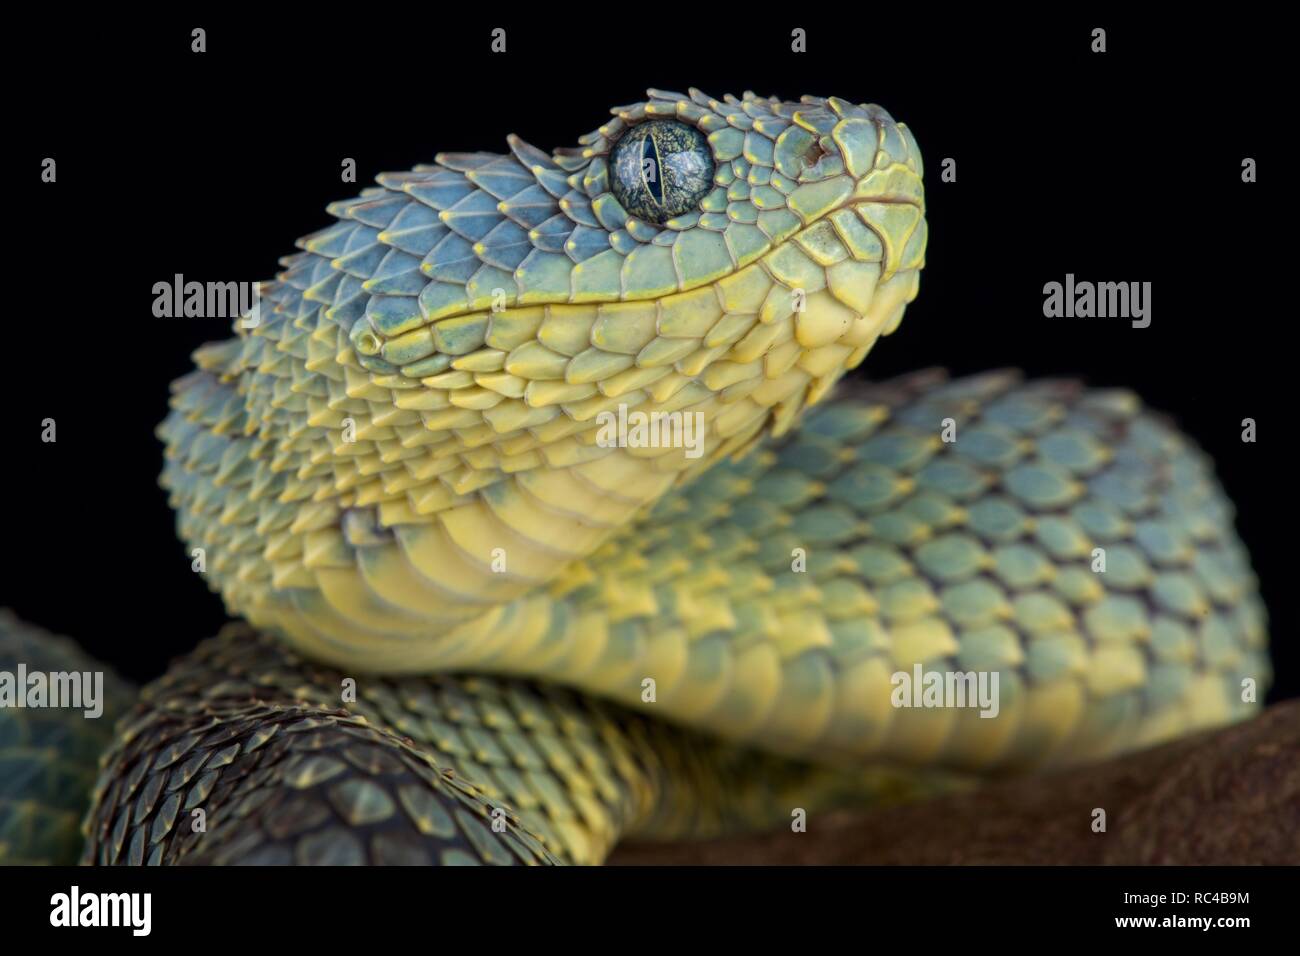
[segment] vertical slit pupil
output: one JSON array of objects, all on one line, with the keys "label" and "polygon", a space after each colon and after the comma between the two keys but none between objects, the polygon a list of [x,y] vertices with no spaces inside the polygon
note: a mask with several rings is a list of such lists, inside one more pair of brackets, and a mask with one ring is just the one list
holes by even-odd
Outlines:
[{"label": "vertical slit pupil", "polygon": [[643,139],[642,148],[642,177],[656,204],[663,207],[662,169],[653,135],[648,135]]}]

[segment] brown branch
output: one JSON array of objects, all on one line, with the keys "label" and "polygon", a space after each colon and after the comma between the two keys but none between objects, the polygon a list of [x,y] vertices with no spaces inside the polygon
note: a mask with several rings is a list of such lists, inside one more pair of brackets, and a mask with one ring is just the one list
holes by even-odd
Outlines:
[{"label": "brown branch", "polygon": [[[783,832],[689,844],[621,846],[609,861],[619,864],[1300,864],[1300,699],[1276,705],[1255,720],[1091,766],[1050,775],[999,782],[977,791],[871,812],[845,812],[809,819],[807,833]],[[1107,832],[1092,832],[1093,808],[1106,810]]]}]

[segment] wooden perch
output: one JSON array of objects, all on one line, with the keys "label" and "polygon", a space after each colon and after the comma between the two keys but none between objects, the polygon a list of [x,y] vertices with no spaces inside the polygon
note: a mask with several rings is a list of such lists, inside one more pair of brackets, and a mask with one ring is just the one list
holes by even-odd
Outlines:
[{"label": "wooden perch", "polygon": [[[688,844],[631,844],[620,847],[608,862],[619,864],[1300,864],[1300,699],[1274,706],[1252,721],[1089,766],[1049,775],[998,782],[977,791],[871,812],[844,812],[809,818],[807,833],[782,832]],[[1092,832],[1093,808],[1106,810],[1106,833]]]}]

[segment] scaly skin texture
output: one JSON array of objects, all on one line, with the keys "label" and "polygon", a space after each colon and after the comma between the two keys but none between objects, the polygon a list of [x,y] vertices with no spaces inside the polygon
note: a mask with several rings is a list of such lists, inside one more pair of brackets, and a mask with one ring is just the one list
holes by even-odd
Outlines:
[{"label": "scaly skin texture", "polygon": [[[866,793],[888,803],[934,792],[943,781],[887,772],[824,768],[733,747],[561,688],[513,680],[452,675],[364,679],[354,700],[341,705],[343,673],[305,661],[279,642],[235,624],[144,690],[101,774],[84,860],[88,863],[530,863],[599,863],[623,834],[651,839],[724,833],[788,820],[791,806],[817,809]],[[192,827],[196,808],[205,814],[202,833]]]},{"label": "scaly skin texture", "polygon": [[[916,291],[925,243],[919,156],[909,133],[879,109],[832,100],[800,104],[652,95],[569,149],[548,156],[512,137],[510,155],[439,154],[437,166],[378,177],[382,187],[330,208],[341,222],[304,240],[277,282],[266,287],[260,325],[240,337],[198,353],[199,372],[177,384],[173,414],[161,428],[169,463],[162,479],[179,513],[181,537],[206,551],[207,573],[233,612],[286,637],[311,656],[366,671],[519,670],[514,657],[488,665],[491,648],[590,577],[588,558],[670,490],[769,433],[780,434],[898,321]],[[696,212],[655,228],[623,213],[609,188],[606,154],[628,123],[665,114],[700,126],[714,151],[716,187]],[[677,447],[601,447],[599,414],[619,410],[699,414],[706,424],[698,458]],[[552,617],[542,628],[561,631],[569,623]]]},{"label": "scaly skin texture", "polygon": [[[1240,681],[1268,681],[1264,620],[1245,558],[1204,458],[1127,393],[1089,391],[1071,382],[1020,383],[1006,372],[948,383],[937,372],[886,384],[848,389],[806,416],[799,431],[718,467],[662,502],[639,530],[639,546],[621,538],[590,562],[603,573],[560,603],[585,624],[519,647],[548,680],[608,689],[607,668],[573,663],[629,660],[624,673],[659,675],[657,700],[642,710],[724,733],[770,751],[817,754],[817,766],[728,745],[552,685],[476,676],[357,677],[357,701],[342,699],[347,672],[309,664],[270,638],[233,627],[146,690],[107,761],[90,823],[87,862],[391,860],[392,845],[409,847],[412,860],[538,861],[504,833],[495,853],[461,825],[431,825],[399,799],[409,789],[430,790],[450,820],[491,820],[495,810],[564,862],[597,862],[621,836],[664,839],[779,825],[796,809],[896,802],[963,785],[970,775],[1081,762],[1245,716]],[[997,670],[1001,687],[1000,716],[986,721],[968,710],[892,708],[889,675],[919,661],[932,670]],[[359,760],[331,756],[329,777],[317,781],[311,755],[339,747],[325,738],[362,718],[401,754],[403,774],[365,774]],[[247,736],[296,719],[309,711],[308,744],[273,727],[275,745],[234,751],[214,765],[207,755],[234,746],[224,722],[236,720]],[[676,670],[647,656],[665,634],[692,642]],[[281,815],[237,811],[254,776]],[[179,828],[177,806],[210,815],[202,836]],[[937,441],[931,422],[954,418],[959,441]],[[659,609],[610,625],[609,617],[649,600]],[[1094,545],[1107,549],[1107,573],[1090,571]],[[807,550],[807,572],[791,572],[790,552]],[[442,770],[475,789],[447,793]],[[595,631],[603,642],[594,650],[577,638]],[[407,737],[430,765],[413,764]]]},{"label": "scaly skin texture", "polygon": [[6,610],[0,608],[0,673],[16,674],[21,663],[30,672],[104,672],[103,714],[97,719],[85,719],[84,711],[15,707],[0,694],[0,824],[0,863],[21,865],[39,863],[71,864],[76,861],[82,845],[81,829],[99,757],[113,740],[113,722],[127,707],[133,688],[66,639],[24,624]]},{"label": "scaly skin texture", "polygon": [[[798,103],[652,92],[573,148],[547,155],[512,137],[507,156],[449,154],[329,209],[340,222],[304,240],[264,296],[257,326],[196,354],[198,370],[175,385],[164,476],[186,545],[203,550],[209,584],[264,636],[238,629],[201,648],[145,693],[108,757],[87,825],[88,862],[387,860],[598,862],[620,836],[682,837],[785,822],[799,809],[914,797],[986,774],[1091,760],[1248,715],[1241,682],[1268,683],[1264,614],[1227,505],[1202,455],[1129,395],[999,373],[948,383],[938,373],[826,395],[915,297],[925,246],[921,161],[912,134],[877,107],[810,98]],[[713,152],[715,186],[695,211],[656,228],[626,214],[610,191],[606,156],[628,125],[665,116],[700,128]],[[925,670],[997,672],[1000,710],[895,708],[891,674]],[[705,429],[699,458],[678,447],[606,447],[598,415],[626,410],[699,413]],[[210,818],[202,833],[184,824],[197,808]]]}]

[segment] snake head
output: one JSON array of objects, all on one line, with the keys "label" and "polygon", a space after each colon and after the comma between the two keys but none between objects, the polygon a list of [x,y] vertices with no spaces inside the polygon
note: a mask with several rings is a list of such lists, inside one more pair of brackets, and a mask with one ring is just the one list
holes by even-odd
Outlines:
[{"label": "snake head", "polygon": [[[334,270],[305,294],[329,304],[325,314],[345,328],[351,349],[339,353],[339,363],[363,367],[382,385],[423,386],[441,397],[403,396],[431,430],[485,424],[500,436],[536,429],[560,416],[580,424],[621,403],[660,408],[712,405],[708,461],[739,450],[766,431],[784,432],[804,406],[819,399],[844,370],[858,364],[879,335],[893,331],[916,290],[926,242],[920,153],[910,132],[879,107],[808,96],[799,101],[651,91],[646,101],[612,109],[613,118],[569,148],[546,153],[511,135],[509,154],[441,153],[435,165],[379,176],[380,188],[329,208],[342,222],[299,243],[310,252],[329,255]],[[468,461],[452,483],[458,495],[496,479]],[[557,460],[581,457],[572,445],[591,441],[564,425],[570,451]]]},{"label": "snake head", "polygon": [[[382,666],[407,667],[448,659],[444,641],[415,654],[402,637],[482,621],[546,585],[578,586],[587,559],[677,486],[717,461],[787,429],[898,322],[916,291],[926,241],[920,159],[912,135],[878,107],[807,97],[800,101],[651,91],[645,101],[613,109],[610,119],[573,146],[546,152],[510,135],[505,153],[439,153],[435,163],[378,176],[378,186],[328,208],[338,222],[304,239],[265,292],[261,322],[199,357],[200,366],[242,393],[246,432],[262,451],[201,444],[227,467],[255,471],[256,493],[283,503],[284,538],[241,565],[213,550],[213,578],[233,612],[308,642],[315,653],[353,662],[361,633],[392,641]],[[178,464],[164,477],[193,539],[217,542],[204,493]],[[163,430],[170,461],[189,460],[192,405],[210,393],[182,381],[175,415]],[[271,518],[239,534],[268,535]]]}]

